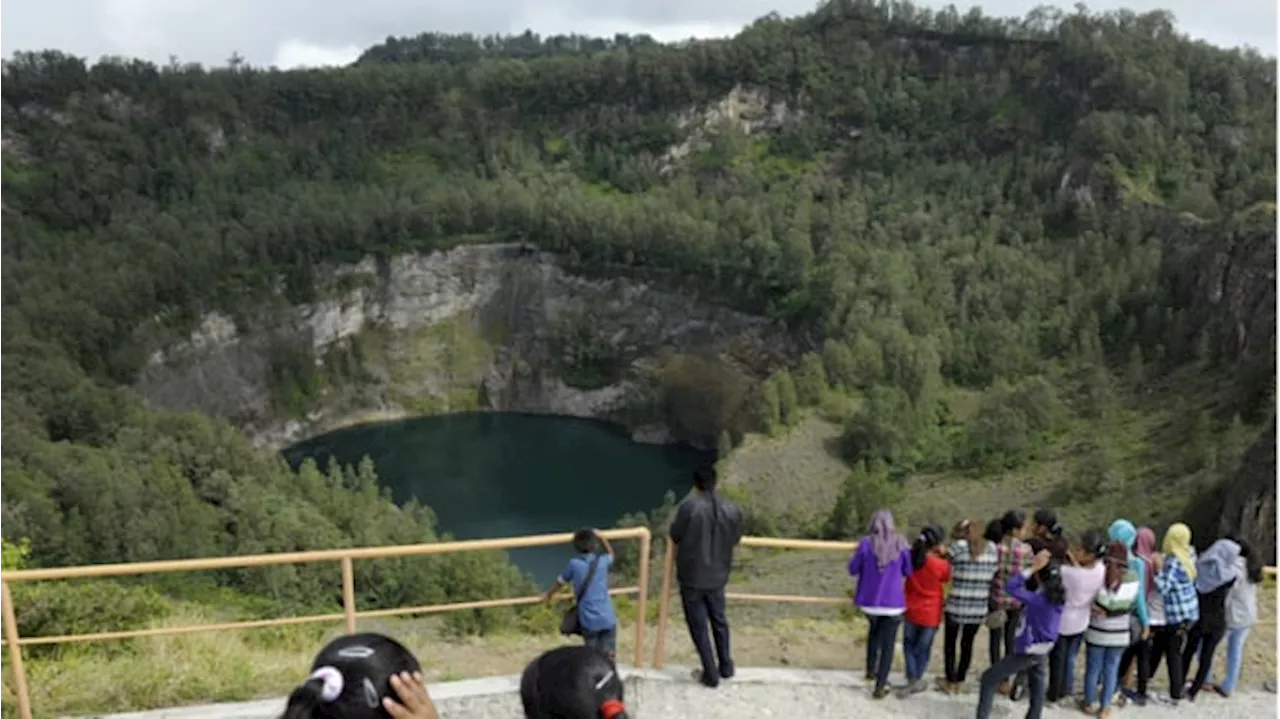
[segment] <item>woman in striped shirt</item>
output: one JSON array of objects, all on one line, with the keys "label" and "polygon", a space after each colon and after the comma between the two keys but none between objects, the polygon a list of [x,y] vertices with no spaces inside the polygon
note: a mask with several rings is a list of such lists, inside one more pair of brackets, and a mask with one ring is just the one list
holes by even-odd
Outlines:
[{"label": "woman in striped shirt", "polygon": [[[963,684],[971,662],[974,638],[988,613],[989,588],[997,566],[997,552],[993,543],[984,536],[983,528],[978,520],[962,520],[952,529],[949,550],[952,566],[952,585],[945,606],[944,646],[945,676],[941,688],[948,693],[957,693]],[[957,641],[960,650],[957,662]]]},{"label": "woman in striped shirt", "polygon": [[[1120,659],[1131,642],[1131,618],[1137,605],[1141,587],[1139,574],[1130,566],[1128,546],[1120,542],[1111,542],[1105,560],[1105,584],[1095,597],[1093,615],[1084,636],[1087,647],[1084,712],[1092,714],[1096,712],[1103,719],[1109,716],[1111,701],[1116,692]],[[1099,684],[1103,692],[1099,698]]]}]

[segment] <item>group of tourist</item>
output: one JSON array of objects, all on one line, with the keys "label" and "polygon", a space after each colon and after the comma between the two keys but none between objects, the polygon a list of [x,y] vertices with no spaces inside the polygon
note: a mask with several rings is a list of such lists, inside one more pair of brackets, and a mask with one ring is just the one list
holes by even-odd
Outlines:
[{"label": "group of tourist", "polygon": [[[1168,527],[1158,552],[1155,531],[1118,518],[1105,533],[1085,530],[1070,545],[1053,510],[1041,509],[1030,519],[1015,509],[988,523],[963,519],[946,535],[939,526],[925,526],[911,543],[896,532],[890,511],[876,511],[847,568],[857,582],[854,603],[867,618],[866,676],[876,700],[890,696],[890,675],[900,626],[906,680],[897,693],[903,699],[927,689],[926,675],[937,629],[944,628],[944,674],[936,683],[941,692],[960,693],[966,682],[978,630],[989,630],[990,665],[979,681],[978,719],[989,718],[996,694],[1029,699],[1028,717],[1038,718],[1047,702],[1076,704],[1086,713],[1106,718],[1119,701],[1148,704],[1150,681],[1164,659],[1169,679],[1168,701],[1193,700],[1206,688],[1229,697],[1238,683],[1245,638],[1256,619],[1256,588],[1263,572],[1260,560],[1239,538],[1219,538],[1197,557],[1189,528],[1181,523]],[[574,535],[574,555],[545,596],[548,601],[562,588],[572,588],[575,602],[562,621],[561,633],[582,636],[585,645],[550,649],[527,666],[519,690],[526,719],[627,719],[622,684],[615,665],[617,621],[607,584],[614,557],[611,545],[590,528]],[[692,677],[712,689],[735,674],[724,598],[735,549],[742,537],[742,511],[716,493],[716,470],[705,467],[694,474],[695,491],[679,506],[670,528],[684,617],[700,662]],[[362,634],[335,639],[316,658],[309,679],[292,693],[284,719],[438,718],[415,658],[401,645],[382,635]],[[1213,653],[1225,638],[1228,664],[1221,684],[1212,679]],[[1076,692],[1076,662],[1083,644],[1085,656],[1084,685]]]},{"label": "group of tourist", "polygon": [[[874,514],[868,534],[849,561],[848,572],[858,580],[854,601],[869,621],[866,674],[875,698],[886,698],[898,628],[901,624],[906,680],[898,695],[905,697],[923,691],[933,638],[939,626],[944,626],[944,674],[937,683],[940,690],[956,694],[964,686],[978,629],[989,629],[991,667],[981,676],[977,717],[989,717],[996,693],[1029,700],[1028,717],[1039,717],[1046,702],[1077,704],[1085,713],[1107,718],[1118,701],[1144,705],[1156,699],[1148,687],[1164,658],[1169,682],[1168,702],[1193,701],[1206,688],[1226,697],[1234,691],[1240,675],[1244,640],[1257,617],[1256,588],[1262,577],[1262,564],[1242,539],[1220,538],[1197,557],[1189,527],[1178,522],[1167,529],[1158,551],[1155,531],[1118,518],[1105,532],[1085,531],[1070,546],[1053,510],[1040,509],[1028,523],[1025,513],[1015,509],[985,525],[974,519],[958,522],[946,538],[937,526],[923,527],[912,544],[895,532],[892,515],[885,509]],[[1227,666],[1222,684],[1212,680],[1213,654],[1225,637],[1227,643]],[[1078,696],[1075,691],[1076,663],[1082,644],[1085,649],[1084,683]]]}]

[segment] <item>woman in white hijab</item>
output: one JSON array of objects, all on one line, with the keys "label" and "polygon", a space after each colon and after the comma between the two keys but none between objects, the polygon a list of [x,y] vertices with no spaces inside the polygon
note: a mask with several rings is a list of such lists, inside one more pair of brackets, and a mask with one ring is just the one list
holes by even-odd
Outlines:
[{"label": "woman in white hijab", "polygon": [[1226,607],[1227,596],[1240,574],[1239,559],[1241,552],[1240,544],[1228,539],[1220,539],[1201,555],[1198,562],[1195,583],[1199,604],[1199,619],[1191,630],[1182,658],[1184,675],[1188,677],[1192,659],[1197,653],[1198,647],[1200,659],[1196,674],[1186,695],[1187,699],[1193,701],[1205,684],[1212,668],[1213,654],[1227,632],[1228,622]]}]

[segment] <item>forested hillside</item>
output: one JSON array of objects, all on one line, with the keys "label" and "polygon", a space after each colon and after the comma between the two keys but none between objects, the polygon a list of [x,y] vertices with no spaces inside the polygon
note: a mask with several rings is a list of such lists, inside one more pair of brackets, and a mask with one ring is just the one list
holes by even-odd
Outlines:
[{"label": "forested hillside", "polygon": [[[582,272],[638,275],[775,321],[810,349],[724,413],[725,443],[777,424],[830,387],[859,395],[843,439],[849,461],[896,478],[937,467],[1000,468],[1026,460],[1056,424],[1068,377],[1093,398],[1187,373],[1211,376],[1218,398],[1200,430],[1212,439],[1234,426],[1252,436],[1272,417],[1274,390],[1275,66],[1271,59],[1188,41],[1164,14],[1037,14],[1018,20],[923,10],[904,3],[837,0],[798,20],[764,17],[730,40],[665,46],[644,38],[475,39],[426,35],[374,47],[350,68],[283,72],[233,65],[216,69],[112,59],[93,64],[53,51],[20,53],[3,66],[3,526],[6,539],[30,538],[30,561],[43,565],[426,540],[435,536],[427,510],[395,507],[378,493],[372,470],[293,473],[219,421],[147,411],[127,387],[155,349],[188,334],[210,310],[245,321],[277,300],[313,302],[326,266],[496,239],[534,243]],[[389,567],[362,583],[377,604],[515,585],[508,571],[456,561],[451,572],[392,577]],[[315,601],[314,577],[283,570],[222,577],[222,584]],[[992,389],[975,420],[958,429],[947,400],[950,389]],[[279,367],[306,394],[313,357]]]}]

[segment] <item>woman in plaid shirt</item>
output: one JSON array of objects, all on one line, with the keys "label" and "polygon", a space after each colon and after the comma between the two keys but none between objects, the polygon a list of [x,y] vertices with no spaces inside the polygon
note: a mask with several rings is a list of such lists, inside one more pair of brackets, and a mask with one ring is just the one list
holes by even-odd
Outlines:
[{"label": "woman in plaid shirt", "polygon": [[[990,654],[991,666],[997,664],[1004,656],[1012,653],[1021,616],[1022,604],[1005,590],[1010,578],[1026,569],[1030,565],[1032,557],[1030,547],[1021,539],[1025,532],[1026,514],[1020,510],[1010,510],[1003,515],[1000,521],[1003,536],[997,547],[997,567],[989,588],[989,606],[993,619],[989,624]],[[1010,694],[1012,689],[1007,680],[997,689],[1004,694]],[[1014,682],[1015,686],[1021,684],[1019,675]]]},{"label": "woman in plaid shirt", "polygon": [[1154,676],[1162,658],[1167,661],[1171,700],[1176,703],[1182,699],[1184,678],[1181,656],[1190,627],[1199,619],[1198,597],[1194,583],[1196,571],[1191,548],[1191,531],[1187,525],[1178,522],[1167,530],[1162,543],[1163,553],[1152,554],[1153,579],[1158,592],[1158,601],[1148,601],[1152,628],[1150,676]]}]

